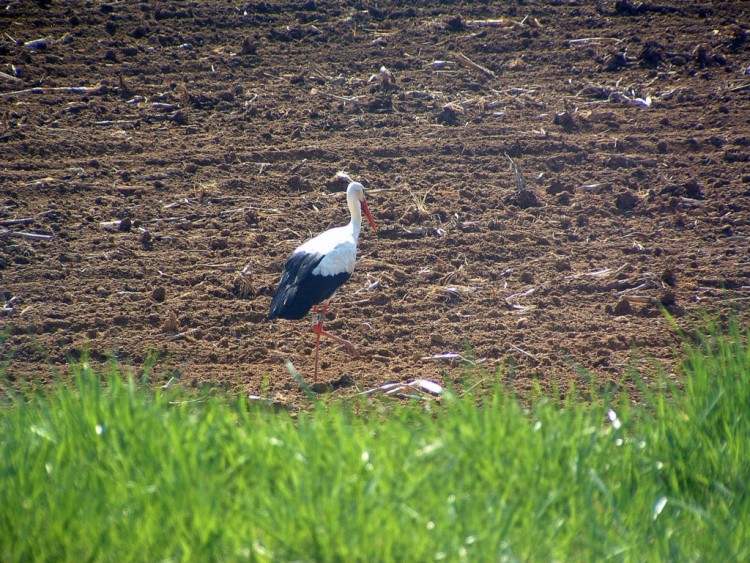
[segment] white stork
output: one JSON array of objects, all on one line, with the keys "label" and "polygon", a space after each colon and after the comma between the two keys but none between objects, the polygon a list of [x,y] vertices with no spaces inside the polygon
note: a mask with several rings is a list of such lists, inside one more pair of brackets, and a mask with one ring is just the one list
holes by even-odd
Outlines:
[{"label": "white stork", "polygon": [[326,336],[341,344],[351,353],[355,353],[354,346],[348,341],[333,335],[323,330],[323,318],[329,303],[323,305],[322,310],[318,313],[317,305],[331,298],[338,288],[348,280],[354,270],[363,210],[374,231],[378,231],[364,198],[364,187],[358,182],[349,182],[347,190],[347,202],[351,215],[351,220],[347,225],[330,229],[307,241],[296,249],[286,263],[284,272],[270,306],[269,319],[280,318],[295,320],[302,319],[313,307],[314,317],[312,330],[316,335],[315,358],[315,381],[317,381],[319,344],[321,336]]}]

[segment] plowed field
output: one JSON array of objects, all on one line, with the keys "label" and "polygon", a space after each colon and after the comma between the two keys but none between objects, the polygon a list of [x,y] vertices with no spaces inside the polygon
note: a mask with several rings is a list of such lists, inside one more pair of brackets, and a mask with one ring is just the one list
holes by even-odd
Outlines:
[{"label": "plowed field", "polygon": [[[309,321],[266,321],[270,300],[289,252],[310,236],[349,220],[339,170],[364,184],[379,234],[363,225],[357,270],[332,301],[325,328],[354,342],[358,358],[323,340],[321,378],[344,394],[418,377],[452,382],[464,374],[459,362],[443,355],[469,352],[492,373],[501,366],[515,389],[583,384],[581,367],[602,387],[618,384],[633,365],[650,374],[656,362],[672,370],[678,338],[661,311],[665,306],[685,328],[702,312],[718,316],[746,304],[750,294],[750,3],[744,2],[529,0],[498,2],[59,2],[4,1],[0,3],[0,275],[5,376],[15,386],[48,381],[88,349],[93,361],[115,359],[139,372],[155,358],[152,380],[187,385],[214,385],[292,402],[301,391],[283,365],[287,358],[311,381],[313,340]],[[526,191],[519,193],[511,159],[524,179]]]}]

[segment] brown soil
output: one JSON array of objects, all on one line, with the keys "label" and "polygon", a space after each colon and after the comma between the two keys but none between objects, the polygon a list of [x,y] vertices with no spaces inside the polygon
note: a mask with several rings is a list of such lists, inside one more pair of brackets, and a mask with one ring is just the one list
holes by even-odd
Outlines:
[{"label": "brown soil", "polygon": [[[365,184],[380,234],[363,225],[357,271],[332,302],[326,328],[355,342],[362,355],[354,359],[332,342],[322,342],[322,380],[355,384],[338,392],[348,394],[383,383],[425,377],[443,382],[462,376],[461,365],[427,357],[468,349],[493,373],[501,365],[517,390],[583,382],[578,368],[585,368],[600,386],[618,385],[633,364],[647,368],[656,360],[671,369],[678,338],[661,311],[663,305],[686,327],[699,312],[723,313],[747,300],[750,287],[750,5],[746,2],[527,0],[471,3],[290,1],[236,2],[32,2],[0,1],[0,223],[0,278],[5,376],[17,386],[48,381],[87,349],[95,361],[113,357],[137,371],[157,357],[153,378],[195,385],[211,384],[293,402],[300,391],[282,363],[288,357],[307,379],[312,377],[310,321],[266,321],[268,306],[288,253],[309,236],[348,220],[341,184],[331,180],[340,169]],[[517,164],[528,192],[518,193],[509,158]],[[52,235],[49,240],[7,235],[9,231]]]}]

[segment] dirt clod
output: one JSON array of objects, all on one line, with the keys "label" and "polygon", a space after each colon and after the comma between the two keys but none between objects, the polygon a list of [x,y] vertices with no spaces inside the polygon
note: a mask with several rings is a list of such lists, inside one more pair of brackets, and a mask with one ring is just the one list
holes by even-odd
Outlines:
[{"label": "dirt clod", "polygon": [[465,26],[462,18],[459,14],[451,17],[446,20],[446,28],[451,31],[456,32],[465,30]]},{"label": "dirt clod", "polygon": [[325,186],[329,191],[334,192],[342,192],[346,191],[348,184],[353,180],[346,172],[340,171],[326,181]]},{"label": "dirt clod", "polygon": [[211,240],[210,247],[213,250],[223,250],[228,248],[229,244],[227,238],[215,238]]},{"label": "dirt clod", "polygon": [[242,55],[255,55],[257,51],[257,45],[249,38],[244,38],[242,43],[241,52]]},{"label": "dirt clod", "polygon": [[576,190],[575,186],[564,182],[557,178],[553,179],[549,186],[546,188],[546,192],[551,195],[556,195],[565,192],[569,194],[575,194]]},{"label": "dirt clod", "polygon": [[667,307],[673,306],[677,302],[676,293],[671,288],[666,288],[663,293],[660,300],[661,304]]},{"label": "dirt clod", "polygon": [[652,67],[656,66],[666,58],[664,46],[659,42],[655,40],[649,40],[644,45],[639,54],[639,58],[644,65]]},{"label": "dirt clod", "polygon": [[151,299],[159,303],[165,302],[166,297],[166,289],[162,286],[158,286],[151,292]]},{"label": "dirt clod", "polygon": [[176,333],[180,326],[180,323],[177,316],[173,310],[169,310],[165,319],[161,326],[161,331],[165,333]]},{"label": "dirt clod", "polygon": [[627,298],[622,298],[615,306],[611,311],[611,314],[618,316],[631,315],[635,313],[635,311],[632,306],[630,302]]},{"label": "dirt clod", "polygon": [[460,119],[464,111],[461,107],[453,103],[449,103],[442,107],[440,113],[437,118],[437,122],[442,124],[456,126],[462,124]]},{"label": "dirt clod", "polygon": [[621,193],[617,195],[615,202],[617,209],[624,212],[631,211],[639,204],[639,198],[632,192],[628,190]]}]

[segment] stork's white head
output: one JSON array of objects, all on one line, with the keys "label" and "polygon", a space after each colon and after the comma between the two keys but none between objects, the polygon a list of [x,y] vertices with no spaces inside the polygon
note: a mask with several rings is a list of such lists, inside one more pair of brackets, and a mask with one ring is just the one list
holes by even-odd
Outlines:
[{"label": "stork's white head", "polygon": [[347,199],[353,218],[358,216],[361,221],[361,209],[365,214],[374,231],[377,232],[377,228],[371,215],[367,204],[365,198],[364,188],[362,184],[357,182],[352,182],[348,184],[347,193]]},{"label": "stork's white head", "polygon": [[358,201],[364,201],[364,188],[362,184],[358,182],[351,181],[348,185],[347,190],[347,199],[354,197],[356,197]]}]

